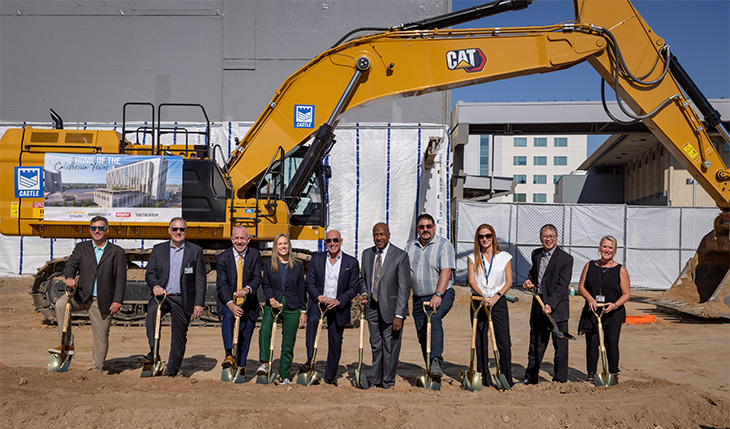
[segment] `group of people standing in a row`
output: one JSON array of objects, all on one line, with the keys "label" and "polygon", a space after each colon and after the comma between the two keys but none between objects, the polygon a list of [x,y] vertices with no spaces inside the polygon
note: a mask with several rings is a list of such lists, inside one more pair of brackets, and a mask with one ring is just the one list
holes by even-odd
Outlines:
[{"label": "group of people standing in a row", "polygon": [[[345,325],[349,322],[352,301],[365,305],[372,352],[371,384],[386,389],[394,385],[409,297],[412,301],[414,323],[425,361],[427,337],[425,301],[433,312],[431,322],[430,376],[439,380],[442,375],[444,333],[442,321],[454,304],[453,273],[456,255],[450,241],[435,234],[435,220],[426,213],[416,218],[418,237],[401,250],[390,242],[390,232],[387,224],[378,222],[372,229],[374,246],[362,252],[361,269],[356,258],[342,252],[343,236],[336,230],[327,231],[325,242],[327,250],[313,255],[306,276],[302,262],[293,257],[291,242],[284,233],[274,237],[271,261],[262,262],[259,251],[249,246],[250,237],[245,227],[235,226],[231,235],[232,247],[219,254],[216,259],[218,309],[225,353],[222,367],[238,366],[244,372],[256,322],[260,316],[258,375],[268,374],[269,348],[273,323],[279,318],[283,324],[277,384],[291,384],[291,369],[297,330],[306,325],[307,361],[299,365],[299,372],[311,369],[315,338],[320,317],[327,321],[328,351],[323,381],[336,386]],[[187,223],[177,216],[169,223],[170,240],[153,246],[144,276],[153,296],[149,302],[146,323],[150,351],[154,350],[154,325],[157,311],[171,314],[171,347],[165,375],[177,376],[184,356],[190,319],[202,316],[205,297],[206,269],[201,248],[185,239]],[[93,331],[93,369],[101,371],[108,349],[108,334],[112,316],[121,309],[126,280],[126,260],[123,249],[107,241],[108,221],[99,215],[90,221],[91,239],[77,244],[64,269],[67,287],[74,288],[71,311],[88,310]],[[567,332],[569,287],[574,259],[559,247],[557,229],[549,224],[540,229],[542,247],[532,252],[532,268],[523,286],[534,290],[544,303],[542,308],[534,298],[530,315],[529,360],[523,383],[536,385],[541,362],[551,335],[555,353],[554,381],[567,382],[569,341],[552,334],[548,313],[562,332]],[[579,324],[579,333],[585,333],[588,379],[596,373],[598,354],[598,331],[594,310],[602,314],[610,373],[618,373],[618,341],[625,314],[624,305],[631,295],[628,271],[614,260],[616,240],[608,235],[600,241],[600,259],[586,263],[581,276],[579,290],[586,301]],[[512,285],[512,255],[501,250],[493,227],[484,223],[476,229],[473,254],[468,257],[468,281],[473,294],[480,296],[491,311],[502,371],[512,384],[509,315],[505,295]],[[486,312],[477,310],[477,369],[489,385]],[[64,323],[65,294],[55,303],[60,334]],[[74,355],[72,334],[67,344],[48,350],[58,354],[64,346],[68,355]],[[238,350],[233,354],[235,318],[240,318]],[[258,301],[259,288],[265,297],[263,310]],[[151,351],[142,360],[150,363],[156,358]],[[158,306],[156,297],[164,295],[168,297]]]}]

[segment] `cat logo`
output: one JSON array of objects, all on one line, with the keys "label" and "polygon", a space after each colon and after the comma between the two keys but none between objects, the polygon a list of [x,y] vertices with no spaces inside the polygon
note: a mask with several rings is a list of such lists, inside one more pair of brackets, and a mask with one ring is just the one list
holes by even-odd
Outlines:
[{"label": "cat logo", "polygon": [[452,70],[462,69],[468,73],[481,72],[486,64],[486,57],[480,48],[471,48],[469,49],[465,49],[446,52],[447,67]]}]

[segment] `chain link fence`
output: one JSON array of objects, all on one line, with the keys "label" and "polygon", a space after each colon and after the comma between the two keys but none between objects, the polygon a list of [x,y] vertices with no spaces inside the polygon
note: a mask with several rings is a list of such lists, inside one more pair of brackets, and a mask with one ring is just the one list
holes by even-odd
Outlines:
[{"label": "chain link fence", "polygon": [[598,242],[604,235],[612,235],[619,241],[615,260],[626,266],[631,278],[632,289],[664,290],[669,289],[689,258],[693,256],[703,236],[712,231],[714,219],[719,213],[717,208],[668,207],[613,205],[531,204],[519,203],[480,203],[460,201],[456,208],[455,238],[457,257],[456,282],[466,284],[467,269],[466,258],[473,251],[475,230],[480,224],[487,223],[494,227],[500,247],[512,255],[513,284],[523,284],[531,267],[531,251],[540,246],[539,233],[541,226],[549,223],[555,225],[558,230],[558,245],[574,257],[572,282],[577,283],[584,266],[588,261],[598,259]]}]

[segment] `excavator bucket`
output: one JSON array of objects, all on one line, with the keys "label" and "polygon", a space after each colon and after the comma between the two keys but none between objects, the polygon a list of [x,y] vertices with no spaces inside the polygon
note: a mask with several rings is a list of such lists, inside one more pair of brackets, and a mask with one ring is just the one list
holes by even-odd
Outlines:
[{"label": "excavator bucket", "polygon": [[680,275],[671,288],[656,300],[649,300],[648,303],[704,318],[723,318],[730,319],[730,237],[728,233],[728,224],[721,222],[721,215],[715,221],[715,230],[707,235],[702,239],[695,255],[688,261]]}]

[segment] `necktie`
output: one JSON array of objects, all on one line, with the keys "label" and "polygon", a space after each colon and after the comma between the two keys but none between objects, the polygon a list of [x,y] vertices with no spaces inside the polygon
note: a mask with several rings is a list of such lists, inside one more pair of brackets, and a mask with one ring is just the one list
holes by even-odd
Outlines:
[{"label": "necktie", "polygon": [[381,255],[383,250],[378,250],[377,256],[376,258],[374,271],[373,282],[373,287],[372,296],[377,303],[378,299],[378,295],[379,283],[381,277],[382,259]]},{"label": "necktie", "polygon": [[[239,254],[237,265],[237,291],[243,289],[243,256]],[[236,298],[236,305],[241,305],[243,300],[242,298]]]}]

